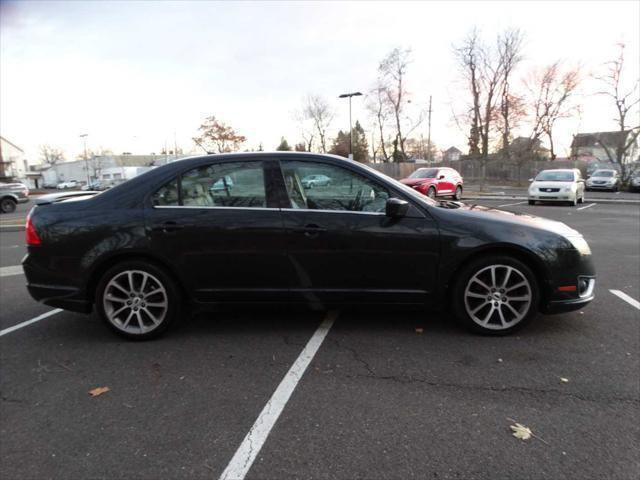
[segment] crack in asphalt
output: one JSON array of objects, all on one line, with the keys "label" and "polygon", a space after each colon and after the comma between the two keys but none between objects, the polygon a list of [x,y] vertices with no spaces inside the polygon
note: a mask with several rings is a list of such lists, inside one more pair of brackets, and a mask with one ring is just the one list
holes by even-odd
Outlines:
[{"label": "crack in asphalt", "polygon": [[613,402],[640,404],[640,398],[636,397],[615,396],[611,397],[590,397],[570,392],[566,392],[555,389],[536,388],[517,386],[507,386],[475,385],[447,382],[440,382],[410,375],[403,373],[399,375],[383,375],[376,373],[369,363],[361,357],[355,348],[345,345],[340,340],[333,338],[333,343],[340,349],[350,352],[355,360],[362,365],[367,370],[368,374],[342,375],[346,378],[361,378],[387,381],[391,381],[404,384],[418,383],[435,387],[494,392],[514,392],[530,394],[548,394],[572,398],[577,400],[596,403]]}]

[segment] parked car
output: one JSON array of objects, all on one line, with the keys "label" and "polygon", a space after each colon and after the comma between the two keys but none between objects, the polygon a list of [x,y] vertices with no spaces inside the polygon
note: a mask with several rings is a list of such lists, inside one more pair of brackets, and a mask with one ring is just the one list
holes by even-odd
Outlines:
[{"label": "parked car", "polygon": [[106,180],[98,180],[90,183],[91,184],[83,185],[81,188],[82,191],[102,191],[112,187],[112,183]]},{"label": "parked car", "polygon": [[313,188],[319,186],[329,186],[332,182],[331,178],[325,175],[319,174],[315,174],[313,175],[309,175],[302,178],[301,182],[304,188],[308,189]]},{"label": "parked car", "polygon": [[579,203],[583,203],[585,198],[585,183],[582,177],[579,169],[551,169],[542,171],[533,179],[528,179],[531,183],[528,192],[528,201],[529,205],[533,205],[537,202],[567,202],[574,206]]},{"label": "parked car", "polygon": [[18,203],[25,203],[29,201],[29,190],[27,186],[21,183],[0,183],[0,212],[5,213],[13,213],[16,209]]},{"label": "parked car", "polygon": [[636,172],[631,178],[629,183],[629,187],[630,191],[634,192],[636,191],[640,191],[640,172]]},{"label": "parked car", "polygon": [[586,190],[602,190],[619,191],[620,179],[617,170],[609,169],[598,169],[586,179]]},{"label": "parked car", "polygon": [[[457,202],[437,202],[368,167],[336,156],[291,152],[208,155],[166,164],[100,194],[38,201],[26,219],[27,253],[22,263],[31,297],[48,305],[86,313],[95,309],[108,326],[123,336],[141,339],[158,335],[180,318],[184,305],[199,310],[239,304],[310,302],[315,305],[383,304],[396,303],[442,308],[449,304],[460,321],[474,331],[492,335],[509,333],[533,319],[539,311],[549,313],[583,309],[594,297],[595,273],[588,244],[579,233],[560,222]],[[300,180],[309,170],[326,172],[334,180],[335,189],[304,190]],[[233,193],[208,189],[227,174],[236,180]]]},{"label": "parked car", "polygon": [[463,191],[463,178],[457,171],[451,168],[446,168],[420,168],[415,171],[407,178],[400,180],[403,184],[407,185],[419,192],[433,199],[440,196],[450,196],[457,200],[461,199]]},{"label": "parked car", "polygon": [[60,190],[72,188],[77,188],[79,183],[75,180],[70,180],[72,181],[61,182],[57,184],[56,188]]},{"label": "parked car", "polygon": [[234,183],[230,176],[224,176],[226,177],[220,179],[214,183],[212,185],[210,189],[212,191],[229,190],[233,189]]}]

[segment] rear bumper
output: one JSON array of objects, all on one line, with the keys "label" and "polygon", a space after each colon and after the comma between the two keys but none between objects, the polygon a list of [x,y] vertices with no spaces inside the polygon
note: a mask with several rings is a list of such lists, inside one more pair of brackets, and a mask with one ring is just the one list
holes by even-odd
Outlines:
[{"label": "rear bumper", "polygon": [[32,298],[46,305],[71,311],[82,313],[90,313],[92,310],[92,304],[81,297],[79,290],[75,288],[34,284],[28,283],[27,288]]}]

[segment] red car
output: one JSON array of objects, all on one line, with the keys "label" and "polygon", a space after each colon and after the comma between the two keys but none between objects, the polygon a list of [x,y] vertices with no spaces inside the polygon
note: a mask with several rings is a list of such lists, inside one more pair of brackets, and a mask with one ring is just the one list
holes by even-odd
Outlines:
[{"label": "red car", "polygon": [[451,168],[443,167],[441,168],[420,168],[415,171],[407,178],[400,180],[403,183],[413,188],[419,192],[434,199],[438,196],[451,196],[456,200],[460,200],[463,192],[463,178],[457,171]]}]

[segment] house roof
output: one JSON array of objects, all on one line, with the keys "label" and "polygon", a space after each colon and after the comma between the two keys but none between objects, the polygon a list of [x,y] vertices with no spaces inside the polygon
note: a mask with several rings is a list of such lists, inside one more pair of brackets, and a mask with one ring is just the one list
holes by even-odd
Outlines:
[{"label": "house roof", "polygon": [[575,135],[570,148],[589,147],[597,146],[597,144],[603,144],[609,147],[614,147],[619,144],[625,142],[628,135],[631,130],[627,130],[623,131],[598,132],[588,133],[580,133]]},{"label": "house roof", "polygon": [[458,149],[454,146],[451,147],[444,152],[446,153],[462,153],[462,151]]}]

